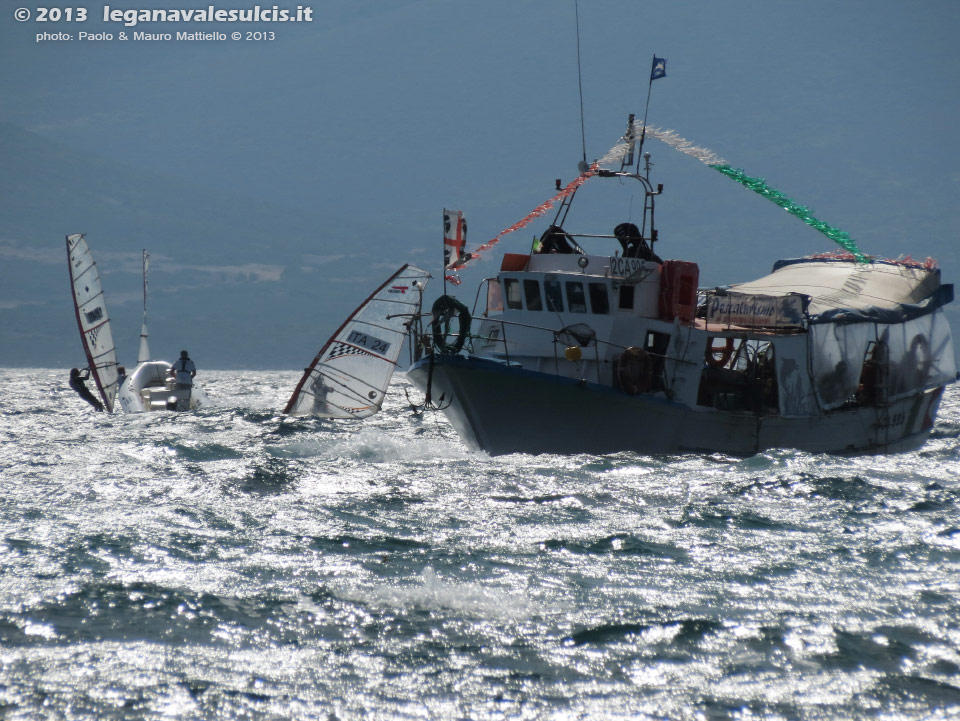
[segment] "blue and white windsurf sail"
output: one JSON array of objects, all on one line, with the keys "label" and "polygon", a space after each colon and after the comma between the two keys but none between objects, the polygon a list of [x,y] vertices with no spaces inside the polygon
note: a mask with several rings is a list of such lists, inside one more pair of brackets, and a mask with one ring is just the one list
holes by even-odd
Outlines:
[{"label": "blue and white windsurf sail", "polygon": [[286,414],[311,415],[332,418],[363,418],[376,414],[380,410],[410,323],[420,312],[423,291],[430,276],[427,272],[410,265],[404,265],[369,296],[347,319],[321,349],[303,375],[284,410]]},{"label": "blue and white windsurf sail", "polygon": [[73,234],[66,237],[69,270],[76,317],[89,369],[107,411],[112,413],[118,387],[118,368],[115,347],[98,271],[87,243],[83,234]]}]

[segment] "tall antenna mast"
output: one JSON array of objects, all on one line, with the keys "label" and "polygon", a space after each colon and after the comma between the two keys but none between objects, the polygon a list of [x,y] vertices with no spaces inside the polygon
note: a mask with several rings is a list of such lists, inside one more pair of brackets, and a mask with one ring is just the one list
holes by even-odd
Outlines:
[{"label": "tall antenna mast", "polygon": [[576,35],[578,78],[581,127],[582,149],[582,163],[579,169],[582,175],[586,171],[587,167],[585,140],[584,105],[583,100],[581,63],[578,0],[575,1]]}]

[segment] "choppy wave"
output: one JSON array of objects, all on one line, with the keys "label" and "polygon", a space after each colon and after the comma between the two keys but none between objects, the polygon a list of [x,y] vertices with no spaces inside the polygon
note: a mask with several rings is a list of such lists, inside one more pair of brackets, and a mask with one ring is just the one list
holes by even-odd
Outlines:
[{"label": "choppy wave", "polygon": [[362,423],[283,417],[278,411],[296,380],[296,373],[206,373],[212,406],[194,414],[95,415],[66,388],[63,371],[4,371],[10,389],[0,414],[0,714],[7,718],[372,718],[911,719],[948,718],[960,712],[960,390],[949,388],[931,441],[915,454],[847,458],[778,451],[743,459],[719,456],[488,456],[465,448],[441,416],[411,413],[402,392],[392,392],[382,413]]}]

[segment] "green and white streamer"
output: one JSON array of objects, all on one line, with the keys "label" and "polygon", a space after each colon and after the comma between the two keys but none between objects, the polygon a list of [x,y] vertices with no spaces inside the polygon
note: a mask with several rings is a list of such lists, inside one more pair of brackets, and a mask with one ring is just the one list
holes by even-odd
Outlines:
[{"label": "green and white streamer", "polygon": [[[693,157],[774,203],[826,236],[853,255],[859,262],[870,262],[868,258],[861,252],[856,243],[845,231],[838,229],[815,217],[807,207],[797,203],[781,192],[771,187],[761,178],[749,176],[742,170],[733,168],[727,161],[707,148],[695,145],[672,130],[665,130],[648,126],[645,131],[646,135],[654,138],[687,155]],[[621,162],[631,148],[631,140],[625,137],[602,158],[598,162],[601,166]],[[644,130],[635,122],[633,129],[634,137],[639,137]]]},{"label": "green and white streamer", "polygon": [[709,165],[716,170],[735,180],[745,187],[753,191],[774,203],[828,237],[840,246],[855,256],[859,262],[868,263],[869,259],[861,252],[856,243],[846,232],[830,225],[814,216],[807,207],[795,202],[781,192],[769,186],[763,179],[749,176],[742,170],[733,168],[727,164]]}]

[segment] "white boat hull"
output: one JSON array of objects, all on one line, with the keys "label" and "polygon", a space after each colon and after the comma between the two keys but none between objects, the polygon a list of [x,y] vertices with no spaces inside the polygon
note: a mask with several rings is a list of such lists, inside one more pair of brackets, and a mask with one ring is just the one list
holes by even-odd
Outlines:
[{"label": "white boat hull", "polygon": [[134,371],[121,382],[117,397],[123,412],[136,413],[156,411],[180,411],[195,410],[207,404],[207,398],[204,392],[195,385],[188,389],[178,389],[170,373],[172,365],[164,361],[147,361],[139,364]]},{"label": "white boat hull", "polygon": [[610,387],[523,369],[494,360],[437,354],[418,361],[406,375],[424,393],[430,386],[430,396],[470,447],[492,453],[605,453],[627,451],[646,453],[718,452],[733,455],[749,455],[775,448],[790,448],[817,453],[871,453],[908,451],[921,446],[930,435],[944,386],[925,389],[882,408],[868,407],[834,411],[811,417],[788,417],[687,406],[667,399],[662,393],[631,395]]}]

